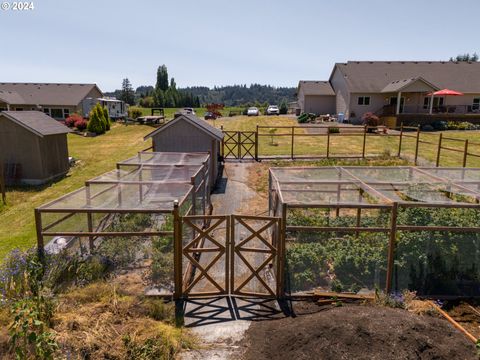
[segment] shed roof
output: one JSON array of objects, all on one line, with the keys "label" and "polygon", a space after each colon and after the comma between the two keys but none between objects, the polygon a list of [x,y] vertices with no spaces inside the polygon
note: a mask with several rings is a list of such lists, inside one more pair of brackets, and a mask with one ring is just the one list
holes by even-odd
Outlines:
[{"label": "shed roof", "polygon": [[357,93],[376,93],[380,92],[390,83],[397,80],[421,77],[428,82],[440,88],[448,88],[457,90],[466,93],[480,93],[480,62],[426,61],[350,61],[346,63],[336,63],[334,71],[338,69],[344,77],[348,86],[350,92]]},{"label": "shed roof", "polygon": [[41,137],[51,135],[71,133],[70,129],[44,113],[39,111],[4,111],[0,113],[1,115],[14,122],[33,133]]},{"label": "shed roof", "polygon": [[170,121],[166,124],[150,133],[143,138],[146,140],[165,130],[167,128],[172,126],[177,123],[181,121],[186,121],[196,127],[203,132],[207,134],[220,141],[222,140],[224,136],[222,131],[214,127],[207,122],[191,114],[183,114],[175,119]]},{"label": "shed roof", "polygon": [[101,93],[101,91],[96,84],[80,84],[58,83],[0,83],[0,99],[10,104],[21,105],[42,105],[65,106],[76,106],[87,96],[89,92],[95,88]]},{"label": "shed roof", "polygon": [[298,87],[298,89],[302,88],[305,95],[326,95],[332,96],[336,95],[329,81],[300,81]]}]

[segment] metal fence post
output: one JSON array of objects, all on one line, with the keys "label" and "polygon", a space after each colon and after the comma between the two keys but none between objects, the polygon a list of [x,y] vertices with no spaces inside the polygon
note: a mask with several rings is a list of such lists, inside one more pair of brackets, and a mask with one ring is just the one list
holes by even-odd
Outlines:
[{"label": "metal fence post", "polygon": [[439,166],[440,158],[441,149],[442,145],[442,141],[443,133],[440,133],[439,138],[437,153],[436,163],[436,167],[438,167]]},{"label": "metal fence post", "polygon": [[174,299],[179,299],[182,295],[183,292],[182,287],[182,249],[183,246],[182,241],[182,227],[179,210],[179,204],[178,200],[175,200],[174,203],[173,218],[174,226],[174,283],[175,286],[174,291]]},{"label": "metal fence post", "polygon": [[396,241],[397,221],[398,207],[398,203],[394,202],[392,205],[390,226],[391,225],[389,238],[388,255],[387,264],[386,287],[386,292],[387,294],[391,293],[392,285],[392,281],[394,266],[395,253]]}]

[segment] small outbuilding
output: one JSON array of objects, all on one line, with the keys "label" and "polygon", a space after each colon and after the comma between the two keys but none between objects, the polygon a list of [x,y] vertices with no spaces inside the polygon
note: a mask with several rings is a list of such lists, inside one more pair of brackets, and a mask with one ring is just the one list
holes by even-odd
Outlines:
[{"label": "small outbuilding", "polygon": [[19,183],[31,185],[39,185],[63,176],[69,171],[67,135],[71,131],[64,125],[42,112],[38,111],[2,111],[0,115],[0,163],[5,165],[7,183]]},{"label": "small outbuilding", "polygon": [[224,135],[222,131],[212,126],[207,122],[191,114],[182,114],[149,134],[143,140],[152,139],[153,152],[209,152],[211,155],[211,165],[210,163],[212,186],[219,175],[221,159],[220,155],[221,149],[221,143]]}]

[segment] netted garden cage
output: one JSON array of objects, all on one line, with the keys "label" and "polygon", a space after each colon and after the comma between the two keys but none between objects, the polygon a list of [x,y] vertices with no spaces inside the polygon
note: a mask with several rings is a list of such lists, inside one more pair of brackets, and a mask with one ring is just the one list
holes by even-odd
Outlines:
[{"label": "netted garden cage", "polygon": [[121,167],[87,181],[84,187],[40,207],[35,210],[38,246],[43,254],[56,254],[85,258],[95,256],[102,266],[118,272],[127,270],[136,273],[151,293],[165,295],[172,294],[174,290],[174,218],[189,215],[204,215],[210,210],[208,154],[197,154],[186,163],[182,159],[189,158],[188,154],[175,154],[175,158],[168,154],[152,153],[151,157],[162,158],[161,163],[152,162]]},{"label": "netted garden cage", "polygon": [[479,222],[480,218],[480,169],[461,168],[393,167],[299,167],[271,168],[269,176],[269,209],[271,215],[281,217],[284,223],[285,257],[285,289],[291,294],[321,291],[350,292],[363,294],[383,290],[389,293],[400,293],[405,290],[416,291],[418,295],[436,297],[467,297],[480,295],[480,272],[478,267],[480,256]]}]

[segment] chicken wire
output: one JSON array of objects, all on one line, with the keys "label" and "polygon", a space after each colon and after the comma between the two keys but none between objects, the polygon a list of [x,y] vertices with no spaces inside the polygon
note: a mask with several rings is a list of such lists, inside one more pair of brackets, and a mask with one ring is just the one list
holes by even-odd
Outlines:
[{"label": "chicken wire", "polygon": [[269,207],[271,215],[282,217],[286,224],[286,289],[292,293],[320,290],[372,293],[377,289],[385,289],[394,292],[401,292],[407,289],[415,291],[420,295],[439,297],[454,296],[480,296],[480,270],[477,265],[480,258],[480,204],[480,169],[411,167],[336,167],[314,168],[271,168],[269,179]]}]

